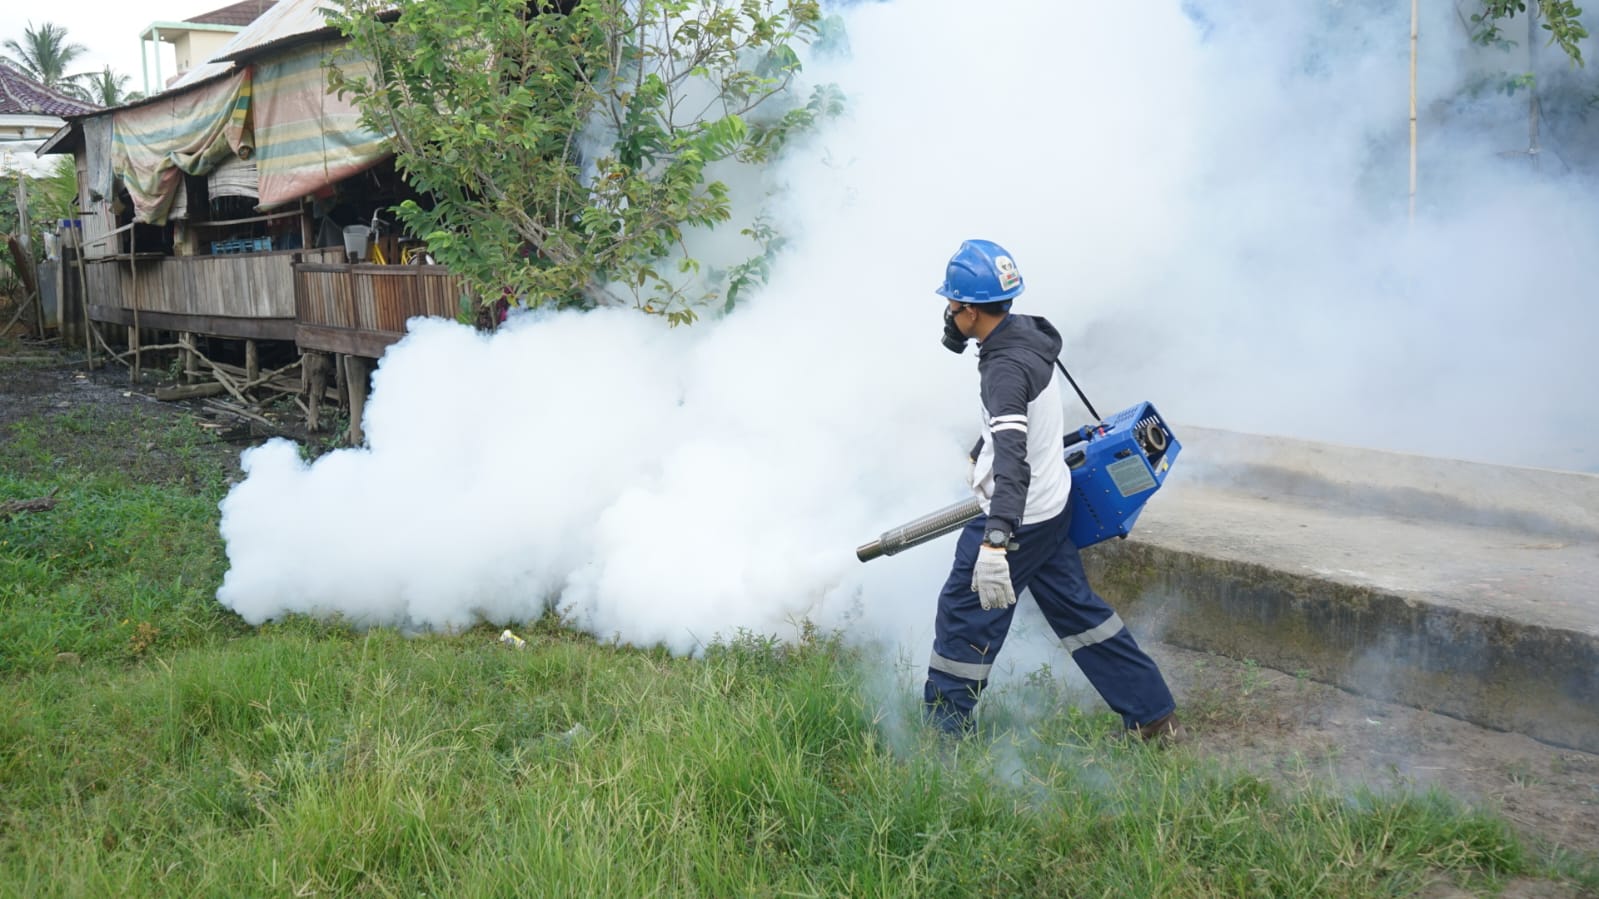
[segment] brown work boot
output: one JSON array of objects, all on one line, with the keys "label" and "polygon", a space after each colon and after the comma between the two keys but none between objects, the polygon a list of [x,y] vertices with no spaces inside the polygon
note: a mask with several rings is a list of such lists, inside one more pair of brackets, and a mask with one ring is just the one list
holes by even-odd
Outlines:
[{"label": "brown work boot", "polygon": [[1139,739],[1146,743],[1153,743],[1162,747],[1177,745],[1187,741],[1187,732],[1173,712],[1151,722],[1129,730],[1129,737],[1136,734]]}]

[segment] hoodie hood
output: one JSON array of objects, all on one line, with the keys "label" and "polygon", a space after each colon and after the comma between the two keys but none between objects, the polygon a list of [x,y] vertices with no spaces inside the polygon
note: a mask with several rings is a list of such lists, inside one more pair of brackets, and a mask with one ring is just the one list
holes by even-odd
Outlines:
[{"label": "hoodie hood", "polygon": [[994,354],[1026,353],[1035,355],[1051,366],[1059,356],[1063,345],[1062,337],[1052,324],[1042,317],[1012,313],[979,345],[979,359]]}]

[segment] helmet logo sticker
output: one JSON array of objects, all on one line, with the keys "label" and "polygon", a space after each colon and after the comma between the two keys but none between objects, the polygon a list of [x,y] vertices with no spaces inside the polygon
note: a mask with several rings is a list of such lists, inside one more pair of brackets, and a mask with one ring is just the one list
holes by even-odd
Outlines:
[{"label": "helmet logo sticker", "polygon": [[1008,291],[1020,284],[1020,277],[1016,265],[1009,256],[1000,255],[995,257],[995,265],[998,273],[1001,291]]}]

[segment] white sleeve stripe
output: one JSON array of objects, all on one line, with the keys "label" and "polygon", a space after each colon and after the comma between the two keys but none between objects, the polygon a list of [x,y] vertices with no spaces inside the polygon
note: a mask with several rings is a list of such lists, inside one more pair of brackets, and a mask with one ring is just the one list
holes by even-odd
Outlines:
[{"label": "white sleeve stripe", "polygon": [[1019,415],[1005,415],[992,417],[989,422],[991,425],[996,424],[1010,422],[1017,422],[1025,424],[1029,419],[1024,413]]},{"label": "white sleeve stripe", "polygon": [[994,426],[991,430],[995,433],[1010,430],[1019,431],[1023,433],[1027,433],[1028,429],[1025,424],[1015,423],[1007,423]]}]

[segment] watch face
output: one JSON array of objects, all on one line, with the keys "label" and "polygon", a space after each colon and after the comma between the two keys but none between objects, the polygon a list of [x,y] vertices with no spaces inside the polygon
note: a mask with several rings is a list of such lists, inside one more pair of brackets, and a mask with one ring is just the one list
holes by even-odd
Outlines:
[{"label": "watch face", "polygon": [[993,529],[986,532],[985,537],[985,542],[989,545],[997,547],[1004,546],[1007,542],[1007,536],[1004,531],[997,529]]}]

